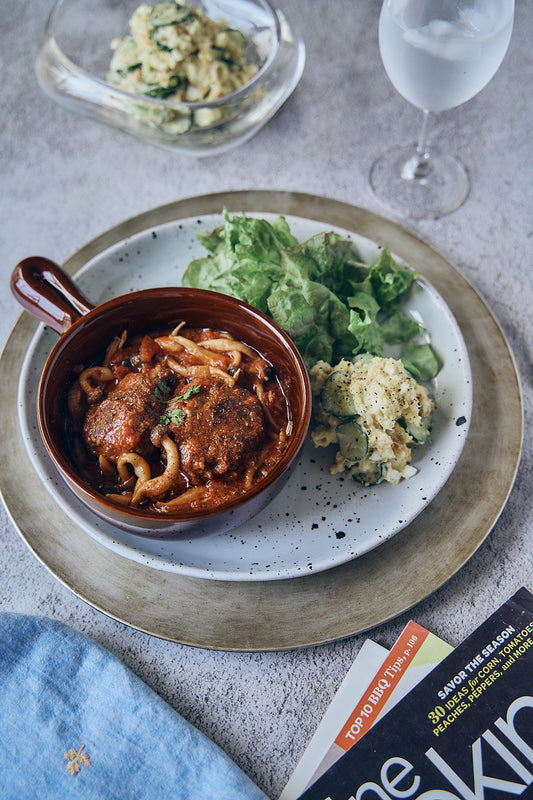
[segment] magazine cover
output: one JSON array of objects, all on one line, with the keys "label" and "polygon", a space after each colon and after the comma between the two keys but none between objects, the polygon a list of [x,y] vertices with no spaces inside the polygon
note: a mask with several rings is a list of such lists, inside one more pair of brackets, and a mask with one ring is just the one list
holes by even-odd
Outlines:
[{"label": "magazine cover", "polygon": [[439,664],[316,781],[301,796],[302,800],[389,800],[396,797],[423,800],[498,800],[512,796],[533,797],[533,595],[523,587]]},{"label": "magazine cover", "polygon": [[287,783],[279,796],[278,800],[296,800],[317,776],[326,770],[321,766],[326,763],[328,753],[334,745],[334,741],[347,715],[347,711],[352,708],[359,702],[372,679],[382,665],[389,653],[388,649],[370,639],[366,639],[336,692],[323,717],[297,764]]},{"label": "magazine cover", "polygon": [[315,781],[378,721],[391,708],[439,662],[452,651],[452,647],[435,635],[411,620],[406,625],[390,651],[367,639],[344,679],[308,746],[278,800],[296,800],[311,783]]}]

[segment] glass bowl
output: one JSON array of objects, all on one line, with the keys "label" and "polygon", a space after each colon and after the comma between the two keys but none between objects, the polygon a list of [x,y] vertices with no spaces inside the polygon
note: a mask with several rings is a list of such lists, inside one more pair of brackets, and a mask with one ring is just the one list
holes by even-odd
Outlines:
[{"label": "glass bowl", "polygon": [[220,98],[206,102],[180,102],[168,97],[155,97],[124,90],[108,82],[106,78],[113,53],[111,41],[129,34],[129,19],[140,4],[140,0],[57,0],[49,16],[36,61],[37,77],[44,92],[65,108],[113,126],[143,140],[177,152],[196,157],[224,152],[251,138],[276,112],[294,90],[302,74],[305,61],[305,46],[283,13],[264,0],[192,0],[191,5],[215,20],[224,19],[230,29],[240,31],[246,39],[245,59],[257,67],[257,73],[242,87]]}]

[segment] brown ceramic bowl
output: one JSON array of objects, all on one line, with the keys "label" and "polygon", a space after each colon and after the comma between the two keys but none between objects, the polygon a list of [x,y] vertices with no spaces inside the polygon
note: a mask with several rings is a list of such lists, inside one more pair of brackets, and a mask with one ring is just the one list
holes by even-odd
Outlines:
[{"label": "brown ceramic bowl", "polygon": [[[113,298],[95,307],[79,291],[71,280],[55,263],[40,257],[29,257],[16,266],[11,279],[12,291],[21,305],[61,334],[45,364],[38,392],[38,421],[42,439],[55,466],[72,491],[90,510],[108,522],[126,531],[150,538],[171,538],[227,531],[247,521],[269,504],[286,483],[305,439],[311,416],[311,391],[307,371],[299,353],[289,337],[265,315],[237,299],[210,291],[178,287],[148,289]],[[123,507],[109,500],[80,478],[71,462],[65,434],[66,398],[76,365],[89,362],[104,351],[107,343],[126,329],[129,336],[175,326],[177,318],[194,327],[212,327],[227,331],[258,350],[274,367],[287,399],[293,424],[291,441],[282,458],[270,474],[247,493],[218,510],[209,512],[158,513]]]}]

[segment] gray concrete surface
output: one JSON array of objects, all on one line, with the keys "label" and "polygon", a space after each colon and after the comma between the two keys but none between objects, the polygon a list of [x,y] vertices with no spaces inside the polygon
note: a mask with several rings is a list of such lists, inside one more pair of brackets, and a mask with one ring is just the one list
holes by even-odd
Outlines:
[{"label": "gray concrete surface", "polygon": [[[307,45],[307,64],[298,90],[265,129],[238,150],[209,159],[186,159],[135,140],[123,134],[60,109],[40,92],[33,70],[33,61],[49,6],[45,0],[2,0],[0,34],[2,97],[0,120],[0,246],[1,250],[0,339],[5,339],[20,311],[7,286],[12,267],[22,258],[38,252],[60,262],[96,235],[122,220],[153,207],[188,196],[222,190],[257,188],[294,190],[324,195],[392,216],[373,199],[366,181],[372,159],[387,145],[415,138],[419,114],[396,94],[383,71],[377,45],[377,23],[380,1],[281,0],[286,12],[298,24]],[[513,40],[503,65],[491,83],[468,104],[439,116],[433,134],[461,155],[471,174],[472,190],[465,204],[456,212],[437,221],[398,220],[438,249],[468,277],[490,305],[511,344],[522,381],[526,424],[522,462],[509,500],[492,532],[464,568],[418,607],[371,632],[373,639],[390,646],[410,616],[455,645],[521,585],[533,588],[532,524],[532,408],[531,319],[533,259],[533,107],[531,102],[533,18],[532,2],[518,0]],[[224,653],[186,647],[146,635],[106,617],[66,590],[28,550],[3,507],[0,511],[0,608],[58,618],[85,632],[112,651],[174,707],[221,746],[272,799],[278,796],[364,638],[364,634],[319,647],[276,653]]]}]

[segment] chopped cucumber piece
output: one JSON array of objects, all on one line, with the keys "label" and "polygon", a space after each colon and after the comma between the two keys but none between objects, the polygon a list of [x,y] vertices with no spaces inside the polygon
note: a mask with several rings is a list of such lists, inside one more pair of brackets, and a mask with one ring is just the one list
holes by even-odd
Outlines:
[{"label": "chopped cucumber piece", "polygon": [[133,38],[128,36],[120,43],[114,52],[110,67],[110,73],[116,72],[120,75],[124,75],[140,67],[139,54],[137,45]]},{"label": "chopped cucumber piece", "polygon": [[168,45],[168,41],[164,35],[164,28],[162,29],[162,33],[160,27],[151,32],[151,38],[155,45],[161,50],[165,52],[172,52],[172,48]]},{"label": "chopped cucumber piece", "polygon": [[423,423],[419,425],[409,424],[407,426],[407,430],[410,435],[417,444],[425,444],[428,440],[430,436],[430,421],[428,417],[428,422],[423,421]]},{"label": "chopped cucumber piece", "polygon": [[357,416],[357,410],[356,410],[353,397],[350,391],[350,375],[341,369],[338,369],[331,373],[323,385],[320,398],[322,406],[325,412],[341,418],[351,418]]},{"label": "chopped cucumber piece", "polygon": [[167,87],[156,83],[150,85],[144,93],[148,96],[153,97],[165,98],[175,93],[176,91],[185,80],[181,75],[174,75],[170,77]]},{"label": "chopped cucumber piece", "polygon": [[370,486],[380,484],[384,479],[384,464],[377,464],[369,469],[351,472],[353,479],[365,486]]},{"label": "chopped cucumber piece", "polygon": [[359,424],[353,420],[349,420],[339,424],[336,428],[337,441],[340,452],[345,459],[352,462],[358,462],[365,458],[368,452],[368,437]]},{"label": "chopped cucumber piece", "polygon": [[425,444],[428,440],[430,436],[430,429],[432,420],[431,415],[421,419],[423,420],[419,424],[406,422],[404,419],[400,421],[402,425],[414,441],[418,444]]},{"label": "chopped cucumber piece", "polygon": [[167,133],[174,134],[181,134],[185,133],[191,129],[193,124],[193,113],[189,110],[165,110],[164,114],[156,123],[158,128]]},{"label": "chopped cucumber piece", "polygon": [[239,61],[227,56],[226,51],[224,48],[214,45],[213,44],[211,48],[217,60],[230,66],[240,66]]},{"label": "chopped cucumber piece", "polygon": [[239,30],[235,29],[229,29],[229,27],[226,31],[227,37],[231,40],[233,44],[237,46],[240,50],[244,50],[246,48],[247,42],[245,35]]},{"label": "chopped cucumber piece", "polygon": [[150,14],[150,25],[154,28],[164,27],[170,25],[180,24],[192,16],[192,11],[188,6],[173,2],[161,2],[154,5]]}]

